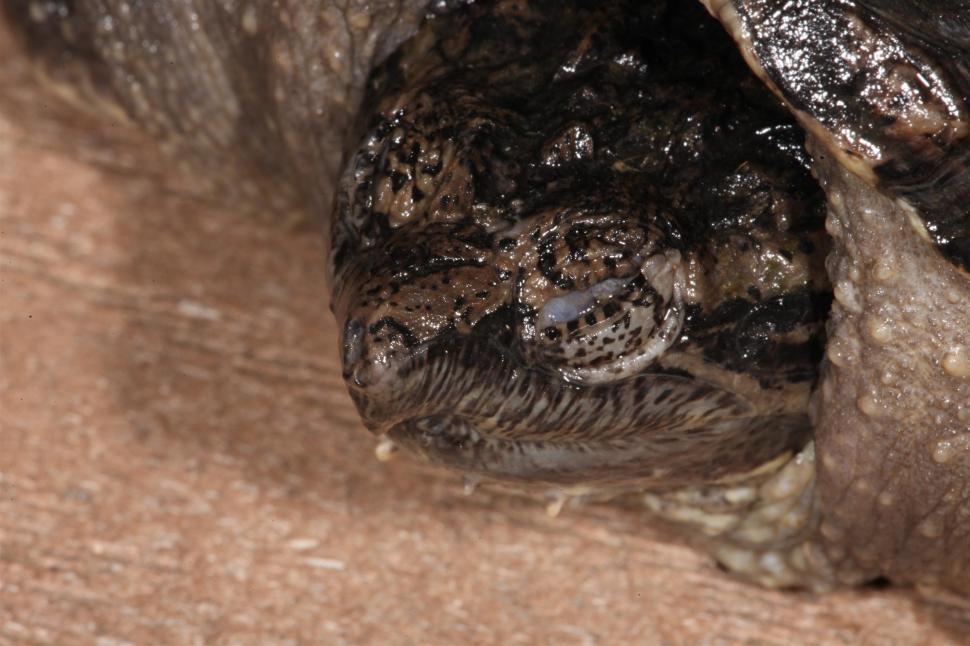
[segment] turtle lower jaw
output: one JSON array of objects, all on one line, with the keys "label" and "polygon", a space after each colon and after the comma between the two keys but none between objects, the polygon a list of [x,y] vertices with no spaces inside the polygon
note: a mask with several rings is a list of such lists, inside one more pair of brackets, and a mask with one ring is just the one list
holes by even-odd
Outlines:
[{"label": "turtle lower jaw", "polygon": [[705,483],[743,473],[782,454],[799,451],[811,437],[806,405],[808,384],[792,384],[787,391],[774,391],[773,409],[763,401],[751,401],[731,388],[755,388],[739,382],[733,372],[715,369],[704,361],[690,361],[609,384],[568,384],[555,370],[531,365],[482,330],[470,335],[451,335],[383,370],[389,377],[362,383],[350,382],[350,392],[365,423],[376,435],[427,461],[461,473],[531,489],[581,486],[600,492],[662,490]]},{"label": "turtle lower jaw", "polygon": [[[719,436],[738,436],[740,429],[748,429],[751,445],[759,444],[755,455],[745,456],[754,462],[760,459],[767,462],[781,454],[790,454],[806,441],[809,434],[807,417],[798,413],[786,416],[730,419],[685,431],[682,437],[658,438],[649,443],[635,437],[610,441],[587,441],[580,435],[572,439],[531,437],[527,439],[497,436],[480,421],[453,415],[436,415],[411,419],[391,427],[381,437],[429,462],[463,474],[528,490],[555,490],[565,487],[580,487],[589,493],[601,495],[646,491],[664,491],[737,476],[744,469],[737,459],[724,459],[721,465],[711,463],[710,458],[720,449],[725,452],[729,447],[719,446]],[[776,435],[776,442],[764,442],[760,437],[769,427]],[[616,431],[618,427],[609,416],[602,420],[602,428]],[[595,437],[597,428],[586,428]]]},{"label": "turtle lower jaw", "polygon": [[527,491],[553,492],[565,489],[580,489],[587,493],[605,494],[609,491],[642,489],[652,483],[663,482],[669,475],[665,469],[647,469],[641,462],[642,455],[621,443],[611,447],[586,445],[555,440],[516,440],[490,436],[470,420],[454,416],[439,415],[413,419],[393,427],[383,435],[395,445],[433,464],[444,467],[476,480],[503,484]]}]

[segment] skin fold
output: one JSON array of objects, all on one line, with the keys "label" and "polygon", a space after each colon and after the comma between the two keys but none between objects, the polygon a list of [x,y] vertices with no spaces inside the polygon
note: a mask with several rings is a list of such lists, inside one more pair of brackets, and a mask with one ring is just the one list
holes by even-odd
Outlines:
[{"label": "skin fold", "polygon": [[[480,46],[466,31],[421,29],[426,2],[210,2],[132,3],[114,0],[4,2],[0,8],[50,81],[75,101],[149,131],[193,174],[270,216],[296,208],[326,221],[333,249],[329,262],[346,377],[367,426],[404,448],[457,471],[559,497],[633,495],[738,574],[767,585],[824,588],[885,578],[970,596],[970,151],[970,10],[965,2],[708,0],[702,3],[719,22],[701,22],[689,49],[713,48],[752,70],[728,131],[775,132],[766,141],[782,152],[745,157],[743,144],[712,144],[674,168],[747,169],[739,177],[761,188],[727,193],[738,213],[771,213],[771,218],[722,217],[725,202],[690,202],[710,185],[709,175],[661,171],[640,152],[651,147],[645,130],[631,149],[629,123],[666,123],[688,141],[669,87],[683,81],[654,72],[655,61],[599,45],[605,34],[564,18],[559,29],[581,35],[545,69],[543,42],[527,35],[544,14],[521,2],[500,2],[498,25],[516,25],[514,52]],[[565,68],[580,79],[583,62],[607,56],[604,86],[575,84],[576,96],[630,95],[615,119],[583,112],[554,128],[569,95],[531,124],[542,103],[500,94],[508,87]],[[698,99],[698,131],[730,121]],[[770,254],[783,254],[785,271],[767,272]],[[629,335],[620,341],[602,332],[619,321]],[[757,212],[754,195],[772,195],[771,208]],[[519,163],[524,150],[535,155],[535,173]],[[497,54],[509,57],[502,71],[487,68]],[[461,83],[440,80],[465,65]],[[648,112],[647,93],[668,107]],[[440,26],[452,4],[433,7]],[[638,74],[646,79],[639,96],[630,89]],[[739,94],[726,90],[718,105],[729,105]]]}]

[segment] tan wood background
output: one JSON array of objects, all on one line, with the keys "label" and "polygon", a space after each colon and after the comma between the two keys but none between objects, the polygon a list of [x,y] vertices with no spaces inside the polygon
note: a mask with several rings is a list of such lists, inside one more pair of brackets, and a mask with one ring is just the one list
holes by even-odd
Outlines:
[{"label": "tan wood background", "polygon": [[558,519],[547,518],[539,504],[483,491],[466,498],[456,477],[424,470],[401,458],[381,465],[345,394],[336,361],[334,324],[327,308],[319,236],[258,223],[179,190],[165,172],[165,164],[145,141],[75,115],[37,90],[0,29],[0,643],[55,644],[329,643],[770,644],[957,644],[970,633],[970,611],[942,602],[920,602],[899,591],[844,591],[826,596],[766,591],[733,581],[700,554],[658,539],[640,513],[597,506],[566,510]]}]

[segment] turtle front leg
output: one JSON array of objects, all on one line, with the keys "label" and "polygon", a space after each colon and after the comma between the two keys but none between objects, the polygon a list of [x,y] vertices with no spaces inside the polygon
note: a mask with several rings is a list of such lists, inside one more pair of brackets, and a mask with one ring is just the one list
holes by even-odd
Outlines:
[{"label": "turtle front leg", "polygon": [[970,279],[922,240],[909,222],[913,216],[911,206],[878,193],[817,149],[817,173],[829,196],[829,229],[835,240],[835,250],[828,261],[836,296],[829,324],[830,339],[816,404],[816,438],[819,456],[819,490],[824,517],[819,536],[832,563],[864,576],[882,573],[897,581],[970,593]]},{"label": "turtle front leg", "polygon": [[816,541],[841,580],[855,583],[880,575],[899,582],[970,593],[970,250],[970,74],[963,63],[970,54],[970,25],[965,2],[885,3],[876,9],[863,2],[783,2],[779,0],[711,0],[704,2],[732,34],[752,69],[781,97],[808,132],[815,172],[829,200],[827,227],[835,246],[826,264],[836,295],[828,326],[828,347],[814,406],[820,522]]}]

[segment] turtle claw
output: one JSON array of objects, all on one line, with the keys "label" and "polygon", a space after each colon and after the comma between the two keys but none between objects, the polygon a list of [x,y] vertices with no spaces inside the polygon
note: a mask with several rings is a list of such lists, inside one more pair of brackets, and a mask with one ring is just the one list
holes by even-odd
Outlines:
[{"label": "turtle claw", "polygon": [[388,462],[393,456],[397,449],[397,448],[394,442],[386,438],[379,441],[374,450],[376,459],[381,462]]},{"label": "turtle claw", "polygon": [[550,499],[546,506],[546,514],[551,518],[557,517],[562,510],[569,499],[568,495],[562,492],[556,492],[550,496]]},{"label": "turtle claw", "polygon": [[473,494],[481,481],[477,478],[467,475],[463,477],[463,495],[469,496]]}]

